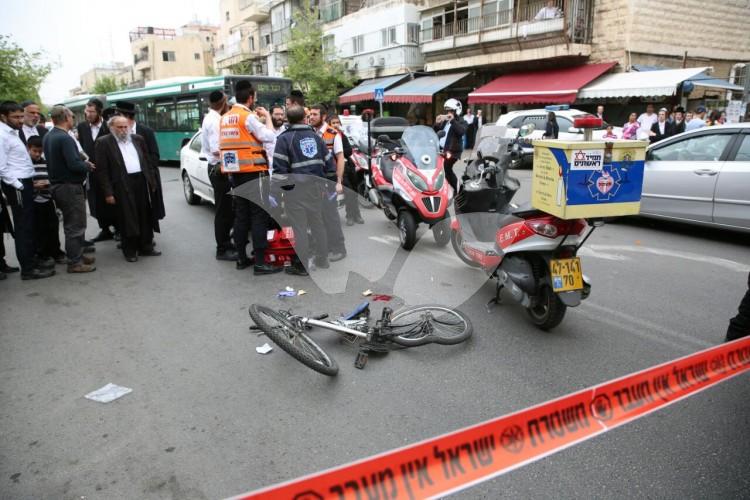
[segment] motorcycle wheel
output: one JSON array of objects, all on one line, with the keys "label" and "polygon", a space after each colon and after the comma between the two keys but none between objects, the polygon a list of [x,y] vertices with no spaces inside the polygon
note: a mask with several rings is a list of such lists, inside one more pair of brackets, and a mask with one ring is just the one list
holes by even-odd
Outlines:
[{"label": "motorcycle wheel", "polygon": [[544,285],[541,289],[536,301],[536,305],[531,307],[527,308],[527,312],[533,323],[542,330],[547,331],[555,327],[560,324],[564,317],[567,307],[559,298],[548,285]]},{"label": "motorcycle wheel", "polygon": [[471,267],[479,267],[480,264],[472,260],[466,253],[463,248],[463,237],[459,231],[451,231],[451,243],[456,254],[463,262]]},{"label": "motorcycle wheel", "polygon": [[358,201],[361,208],[371,209],[374,208],[374,204],[369,200],[368,189],[364,180],[357,185]]},{"label": "motorcycle wheel", "polygon": [[417,228],[417,224],[413,214],[407,210],[403,210],[399,212],[398,217],[399,240],[402,248],[406,250],[410,250],[415,246],[417,239],[416,234]]},{"label": "motorcycle wheel", "polygon": [[450,242],[452,238],[449,219],[445,219],[438,223],[433,226],[432,229],[433,236],[436,243],[439,247],[444,247]]}]

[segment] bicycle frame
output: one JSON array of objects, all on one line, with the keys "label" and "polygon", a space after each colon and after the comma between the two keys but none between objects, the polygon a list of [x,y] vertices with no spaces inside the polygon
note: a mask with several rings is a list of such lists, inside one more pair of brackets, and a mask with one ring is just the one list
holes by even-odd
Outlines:
[{"label": "bicycle frame", "polygon": [[371,334],[366,333],[333,323],[305,317],[297,317],[301,322],[304,325],[316,326],[322,328],[337,332],[351,335],[368,340],[371,338]]}]

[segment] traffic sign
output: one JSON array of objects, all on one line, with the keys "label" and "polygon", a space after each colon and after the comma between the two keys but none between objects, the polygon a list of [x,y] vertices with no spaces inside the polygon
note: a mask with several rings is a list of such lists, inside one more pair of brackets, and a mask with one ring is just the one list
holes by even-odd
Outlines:
[{"label": "traffic sign", "polygon": [[379,102],[383,102],[384,100],[384,88],[376,88],[374,91],[374,100]]}]

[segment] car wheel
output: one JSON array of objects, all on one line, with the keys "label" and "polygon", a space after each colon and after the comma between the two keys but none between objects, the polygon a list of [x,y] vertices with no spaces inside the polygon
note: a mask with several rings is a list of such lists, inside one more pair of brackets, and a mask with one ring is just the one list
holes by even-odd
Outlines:
[{"label": "car wheel", "polygon": [[194,190],[188,175],[187,172],[183,171],[182,176],[183,187],[183,191],[186,201],[190,205],[198,205],[200,202],[200,197],[195,194]]}]

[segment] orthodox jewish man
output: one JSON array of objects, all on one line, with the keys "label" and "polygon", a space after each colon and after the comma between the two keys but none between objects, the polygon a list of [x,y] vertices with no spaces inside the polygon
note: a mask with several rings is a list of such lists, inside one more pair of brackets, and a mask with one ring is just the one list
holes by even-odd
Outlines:
[{"label": "orthodox jewish man", "polygon": [[154,168],[148,158],[144,139],[138,135],[132,134],[130,124],[126,117],[116,116],[109,120],[110,134],[97,140],[95,147],[97,172],[97,179],[105,197],[105,202],[116,208],[121,238],[121,245],[125,258],[129,262],[136,262],[139,256],[159,256],[161,252],[154,250],[153,236],[158,227],[158,220],[153,209],[154,196],[157,190],[156,178]]}]

